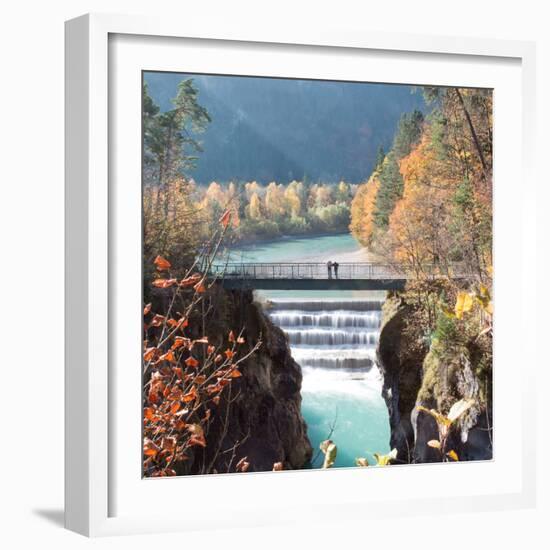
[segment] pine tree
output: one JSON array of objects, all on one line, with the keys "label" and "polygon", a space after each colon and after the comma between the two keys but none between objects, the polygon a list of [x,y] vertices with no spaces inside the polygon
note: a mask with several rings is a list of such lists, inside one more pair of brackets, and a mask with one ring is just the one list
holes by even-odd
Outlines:
[{"label": "pine tree", "polygon": [[387,228],[390,216],[396,203],[402,195],[403,191],[403,181],[395,154],[392,150],[386,157],[382,166],[379,177],[380,185],[376,198],[374,217],[374,221],[376,226],[383,229]]},{"label": "pine tree", "polygon": [[372,171],[379,171],[381,168],[383,164],[386,154],[382,145],[379,145],[377,152],[375,161],[374,170]]},{"label": "pine tree", "polygon": [[173,100],[174,109],[162,112],[149,95],[145,84],[143,88],[144,151],[145,182],[163,186],[195,166],[196,154],[202,151],[200,144],[196,137],[200,133],[204,131],[211,120],[207,110],[198,103],[198,93],[191,78],[180,82],[176,96]]},{"label": "pine tree", "polygon": [[385,158],[380,169],[380,188],[377,195],[374,217],[376,226],[383,229],[387,228],[390,216],[398,200],[403,196],[403,180],[399,168],[399,161],[409,154],[421,137],[424,117],[420,111],[416,110],[411,113],[405,113],[401,117],[392,149]]}]

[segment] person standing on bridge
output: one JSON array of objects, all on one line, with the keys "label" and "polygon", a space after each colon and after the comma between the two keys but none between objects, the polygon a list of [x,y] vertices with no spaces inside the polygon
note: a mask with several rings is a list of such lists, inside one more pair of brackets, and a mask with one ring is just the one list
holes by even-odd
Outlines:
[{"label": "person standing on bridge", "polygon": [[332,269],[333,263],[330,261],[327,262],[328,278],[331,279],[332,279]]},{"label": "person standing on bridge", "polygon": [[337,262],[333,262],[332,265],[334,269],[335,278],[338,279],[338,270],[339,264]]}]

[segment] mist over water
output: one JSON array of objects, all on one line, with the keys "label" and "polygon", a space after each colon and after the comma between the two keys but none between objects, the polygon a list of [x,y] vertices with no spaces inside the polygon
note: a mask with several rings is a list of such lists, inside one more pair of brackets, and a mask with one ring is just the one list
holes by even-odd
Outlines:
[{"label": "mist over water", "polygon": [[[302,393],[302,413],[308,425],[308,435],[314,448],[314,458],[321,441],[330,437],[338,446],[336,466],[344,467],[355,466],[356,457],[365,456],[371,461],[375,461],[372,452],[385,453],[389,451],[390,432],[387,408],[381,396],[382,378],[375,364],[375,352],[379,334],[381,308],[385,293],[364,291],[346,292],[342,291],[276,292],[261,291],[261,299],[267,301],[266,309],[273,323],[282,328],[288,336],[293,358],[301,365],[303,374]],[[318,455],[312,467],[319,467],[322,463],[322,456]]]}]

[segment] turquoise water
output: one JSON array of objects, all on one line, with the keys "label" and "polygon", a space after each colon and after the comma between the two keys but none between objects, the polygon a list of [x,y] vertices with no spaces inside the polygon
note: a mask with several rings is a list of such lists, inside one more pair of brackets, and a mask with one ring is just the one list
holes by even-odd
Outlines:
[{"label": "turquoise water", "polygon": [[[321,441],[326,440],[334,424],[335,428],[330,438],[339,446],[335,466],[340,467],[355,466],[356,457],[366,457],[370,464],[374,463],[373,451],[383,454],[389,452],[389,442],[390,432],[386,405],[380,396],[381,384],[378,373],[360,378],[345,377],[332,372],[305,368],[304,372],[302,412],[308,425],[308,435],[315,450],[314,457]],[[322,463],[322,456],[319,455],[313,466],[318,468]]]},{"label": "turquoise water", "polygon": [[[356,457],[366,457],[372,464],[374,452],[388,453],[390,433],[387,408],[381,396],[382,379],[375,363],[375,350],[379,333],[380,311],[385,292],[357,291],[259,291],[256,296],[264,303],[271,319],[288,334],[292,356],[302,366],[302,413],[308,426],[308,435],[314,448],[314,468],[322,465],[323,457],[318,451],[320,442],[330,437],[339,446],[335,467],[354,467]],[[340,254],[357,254],[361,248],[350,235],[294,239],[247,248],[242,251],[242,261],[279,262],[303,261],[305,257],[336,257]]]},{"label": "turquoise water", "polygon": [[341,257],[346,254],[360,252],[361,248],[350,233],[306,238],[283,238],[277,241],[268,243],[261,243],[234,249],[231,253],[231,261],[244,263],[251,262],[291,262],[318,261],[327,261],[331,259],[341,261]]}]

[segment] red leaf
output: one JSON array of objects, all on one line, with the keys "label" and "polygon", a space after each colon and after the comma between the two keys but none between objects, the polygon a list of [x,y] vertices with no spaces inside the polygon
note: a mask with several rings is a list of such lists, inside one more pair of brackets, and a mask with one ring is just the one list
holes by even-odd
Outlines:
[{"label": "red leaf", "polygon": [[175,350],[189,343],[189,339],[179,336],[175,336],[174,341],[171,347],[172,350]]},{"label": "red leaf", "polygon": [[153,358],[157,350],[158,349],[154,347],[150,347],[146,349],[143,356],[144,361],[148,362],[149,361]]},{"label": "red leaf", "polygon": [[171,350],[166,353],[162,355],[159,357],[159,361],[168,361],[174,363],[176,362],[176,360],[173,352]]},{"label": "red leaf", "polygon": [[177,279],[156,279],[152,282],[152,286],[156,287],[157,288],[168,288],[172,286],[177,283]]},{"label": "red leaf", "polygon": [[202,277],[200,274],[197,273],[181,280],[179,284],[179,285],[183,287],[187,287],[195,285],[198,281],[200,281]]},{"label": "red leaf", "polygon": [[207,393],[210,395],[217,392],[221,391],[222,387],[220,384],[209,384],[206,388]]},{"label": "red leaf", "polygon": [[158,403],[159,400],[158,393],[153,387],[151,387],[148,393],[148,399],[149,403],[155,404]]},{"label": "red leaf", "polygon": [[157,314],[153,317],[153,318],[150,324],[151,327],[158,327],[162,325],[165,319],[165,317],[161,315]]},{"label": "red leaf", "polygon": [[221,217],[220,216],[219,222],[224,228],[228,228],[227,227],[230,222],[231,218],[231,214],[230,210],[226,210]]},{"label": "red leaf", "polygon": [[191,386],[193,387],[187,393],[183,395],[182,400],[186,403],[187,403],[194,400],[198,397],[198,394],[195,386]]},{"label": "red leaf", "polygon": [[143,447],[143,451],[144,455],[153,457],[157,455],[160,450],[160,449],[154,442],[147,438],[144,439]]},{"label": "red leaf", "polygon": [[199,364],[199,361],[193,357],[191,356],[185,360],[185,363],[188,367],[193,368],[197,368]]},{"label": "red leaf", "polygon": [[236,467],[236,471],[239,472],[246,472],[251,464],[247,461],[247,457],[243,457],[237,462]]},{"label": "red leaf", "polygon": [[206,288],[203,282],[201,281],[200,281],[193,287],[196,292],[199,293],[204,293],[206,290]]},{"label": "red leaf", "polygon": [[171,263],[167,260],[159,255],[158,255],[153,262],[159,271],[171,269]]}]

